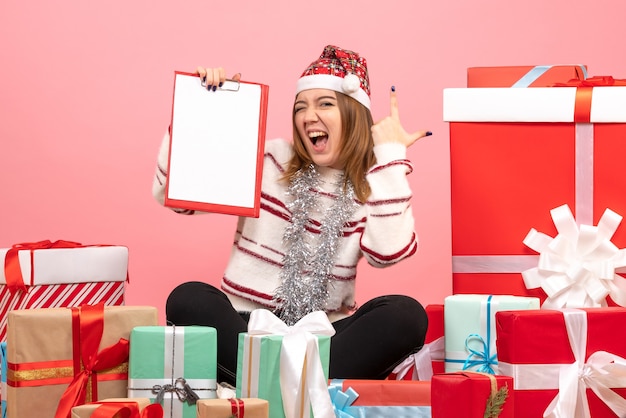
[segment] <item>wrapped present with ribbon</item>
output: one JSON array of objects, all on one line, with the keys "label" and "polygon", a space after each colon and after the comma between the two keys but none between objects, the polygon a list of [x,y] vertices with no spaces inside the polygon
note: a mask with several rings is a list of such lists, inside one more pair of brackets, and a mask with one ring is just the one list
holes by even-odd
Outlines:
[{"label": "wrapped present with ribbon", "polygon": [[71,418],[164,418],[163,409],[161,405],[151,403],[149,398],[116,398],[112,399],[108,399],[79,406],[73,407]]},{"label": "wrapped present with ribbon", "polygon": [[539,299],[534,297],[524,297],[505,295],[481,295],[459,294],[446,297],[444,301],[445,351],[445,371],[450,372],[466,370],[495,374],[500,374],[498,370],[498,357],[496,347],[496,329],[495,316],[497,312],[507,310],[539,309],[540,305]]},{"label": "wrapped present with ribbon", "polygon": [[197,404],[197,418],[269,418],[269,401],[257,398],[230,398],[226,399],[198,400]]},{"label": "wrapped present with ribbon", "polygon": [[626,416],[626,339],[620,336],[626,322],[626,309],[618,307],[576,309],[568,308],[558,310],[544,309],[533,311],[515,311],[499,312],[496,316],[498,338],[497,342],[500,372],[514,377],[515,416],[528,417],[571,418],[610,418]]},{"label": "wrapped present with ribbon", "polygon": [[444,336],[444,304],[431,304],[426,306],[425,310],[428,318],[428,328],[426,333],[424,346],[416,353],[412,354],[394,368],[388,378],[391,380],[431,380],[433,373],[440,373],[444,372],[445,341]]},{"label": "wrapped present with ribbon", "polygon": [[196,418],[196,402],[200,399],[216,399],[217,381],[217,333],[215,328],[203,326],[143,326],[132,329],[130,340],[131,343],[129,365],[128,397],[146,397],[155,402],[163,405],[165,416],[169,418]]},{"label": "wrapped present with ribbon", "polygon": [[396,417],[431,418],[431,381],[423,381],[383,380],[333,379],[329,383],[329,390],[336,418],[365,418]]},{"label": "wrapped present with ribbon", "polygon": [[567,82],[573,79],[582,80],[588,78],[586,65],[538,65],[536,66],[506,66],[484,67],[471,67],[467,69],[467,87],[472,87],[476,88],[485,87],[498,87],[503,88],[510,87],[514,88],[537,87],[549,87],[556,83],[563,82]]},{"label": "wrapped present with ribbon", "polygon": [[288,326],[268,310],[258,309],[251,312],[247,333],[239,334],[236,392],[237,398],[260,398],[269,401],[269,416],[273,418],[314,418],[333,417],[333,410],[327,386],[330,351],[330,338],[335,332],[325,313],[320,311],[313,312],[305,316],[292,326]]},{"label": "wrapped present with ribbon", "polygon": [[129,342],[130,332],[135,326],[157,325],[157,308],[144,306],[105,306],[100,303],[96,305],[87,305],[77,308],[56,308],[17,310],[9,312],[7,342],[7,417],[12,418],[32,417],[45,418],[69,418],[72,407],[107,398],[127,397]]},{"label": "wrapped present with ribbon", "polygon": [[0,249],[0,259],[4,260],[4,267],[0,271],[0,342],[6,340],[7,313],[11,310],[20,309],[62,307],[72,307],[103,302],[109,306],[124,305],[124,286],[128,276],[128,248],[123,246],[105,245],[84,245],[76,242],[59,240],[55,241],[46,240],[37,242],[15,244],[10,248]]},{"label": "wrapped present with ribbon", "polygon": [[[513,384],[513,378],[509,376],[493,375],[485,373],[465,371],[454,372],[434,375],[432,379],[431,397],[432,407],[432,418],[514,418],[516,400],[514,397]],[[539,417],[542,415],[518,415],[522,417]]]},{"label": "wrapped present with ribbon", "polygon": [[[450,136],[453,293],[502,294],[539,297],[543,303],[547,296],[541,287],[530,289],[526,288],[521,272],[538,266],[540,256],[522,242],[532,227],[553,237],[556,232],[549,210],[566,204],[571,208],[578,225],[596,225],[606,208],[621,214],[626,213],[626,178],[620,171],[622,156],[626,151],[626,111],[626,81],[609,77],[591,77],[548,87],[522,88],[444,88],[444,120],[449,122]],[[611,241],[619,248],[626,248],[626,228],[620,224]]]}]

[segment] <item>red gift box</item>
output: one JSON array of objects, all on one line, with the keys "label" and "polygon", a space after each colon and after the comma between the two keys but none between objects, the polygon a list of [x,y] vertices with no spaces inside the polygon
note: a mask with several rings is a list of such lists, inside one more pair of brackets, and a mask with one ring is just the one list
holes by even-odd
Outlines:
[{"label": "red gift box", "polygon": [[[621,172],[626,143],[623,139],[626,135],[626,88],[618,86],[529,88],[473,88],[444,90],[444,119],[450,123],[451,193],[453,276],[453,293],[502,294],[539,297],[543,301],[547,297],[541,289],[528,290],[525,286],[520,272],[537,266],[539,256],[522,242],[532,227],[553,237],[557,232],[550,216],[551,209],[567,204],[574,211],[577,224],[595,225],[607,207],[620,214],[626,214],[626,178]],[[622,224],[613,237],[614,244],[621,248],[626,246],[626,227]]]},{"label": "red gift box", "polygon": [[[398,417],[402,416],[421,417],[430,417],[431,381],[405,381],[399,380],[393,381],[387,380],[331,379],[329,389],[335,410],[345,412],[348,416],[361,417]],[[337,416],[346,416],[338,412]],[[341,394],[346,396],[338,396],[337,391]]]},{"label": "red gift box", "polygon": [[5,341],[8,312],[15,309],[32,309],[39,308],[72,307],[103,302],[108,306],[124,305],[124,292],[128,274],[128,248],[124,246],[104,245],[86,245],[69,241],[44,241],[16,244],[9,248],[0,250],[0,258],[3,262],[3,268],[0,268],[0,341]]},{"label": "red gift box", "polygon": [[428,380],[432,377],[433,373],[444,373],[444,367],[445,348],[444,341],[444,304],[432,304],[426,306],[425,310],[428,318],[428,327],[424,345],[420,351],[408,357],[394,369],[388,378],[390,380]]},{"label": "red gift box", "polygon": [[587,78],[587,70],[585,65],[550,65],[548,66],[508,66],[486,67],[471,67],[467,69],[467,87],[549,87],[558,82],[566,82],[572,79],[577,79],[582,80]]},{"label": "red gift box", "polygon": [[[541,417],[552,401],[562,401],[569,396],[580,409],[588,402],[591,414],[578,415],[561,404],[561,417],[590,416],[597,418],[626,416],[626,359],[626,339],[616,333],[621,331],[626,323],[626,309],[615,307],[559,310],[505,311],[496,313],[497,346],[500,372],[514,377],[515,415],[522,417]],[[619,409],[614,414],[609,408],[591,388],[595,388]],[[584,398],[578,398],[578,393],[587,394]],[[567,385],[560,387],[560,382]]]},{"label": "red gift box", "polygon": [[[514,405],[518,399],[514,399],[513,388],[513,378],[509,376],[493,375],[467,371],[433,375],[431,389],[431,396],[432,418],[482,418],[487,417],[510,418],[514,417]],[[499,395],[502,402],[498,415],[492,408],[493,414],[486,414],[489,400]],[[520,417],[530,418],[535,416],[529,415],[520,415]]]}]

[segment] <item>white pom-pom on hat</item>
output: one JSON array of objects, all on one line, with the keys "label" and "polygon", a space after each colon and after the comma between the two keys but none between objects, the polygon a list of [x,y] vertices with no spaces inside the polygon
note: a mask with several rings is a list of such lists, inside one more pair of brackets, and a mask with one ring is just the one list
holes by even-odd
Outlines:
[{"label": "white pom-pom on hat", "polygon": [[360,80],[358,76],[352,73],[350,73],[345,76],[342,82],[342,87],[343,91],[349,95],[356,92],[360,87]]}]

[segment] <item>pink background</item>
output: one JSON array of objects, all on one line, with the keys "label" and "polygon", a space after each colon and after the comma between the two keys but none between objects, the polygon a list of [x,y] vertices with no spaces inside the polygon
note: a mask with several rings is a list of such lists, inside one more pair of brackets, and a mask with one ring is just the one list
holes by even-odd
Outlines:
[{"label": "pink background", "polygon": [[332,43],[358,51],[367,58],[371,77],[374,119],[381,119],[388,111],[388,88],[395,84],[399,95],[401,116],[407,130],[430,129],[435,134],[417,143],[408,153],[416,168],[410,178],[414,193],[413,208],[421,244],[418,255],[387,270],[376,270],[364,264],[360,266],[357,293],[360,303],[379,294],[406,293],[425,303],[440,303],[451,291],[450,250],[449,153],[448,125],[442,121],[442,88],[464,86],[467,66],[587,64],[590,74],[625,78],[622,42],[626,34],[623,18],[626,5],[613,0],[598,0],[588,9],[563,0],[512,2],[489,0],[356,2],[319,0],[315,2],[279,0],[230,2],[139,0],[32,2],[6,0],[0,7],[0,194],[0,247],[44,239],[127,245],[130,250],[130,279],[126,303],[158,306],[162,316],[165,299],[172,287],[186,280],[204,280],[217,285],[227,260],[236,219],[225,215],[185,217],[173,213],[155,203],[150,192],[158,145],[169,122],[174,70],[193,71],[197,65],[226,67],[230,74],[241,71],[244,79],[270,84],[267,136],[290,138],[290,117],[295,81],[306,66],[318,56],[326,44]]}]

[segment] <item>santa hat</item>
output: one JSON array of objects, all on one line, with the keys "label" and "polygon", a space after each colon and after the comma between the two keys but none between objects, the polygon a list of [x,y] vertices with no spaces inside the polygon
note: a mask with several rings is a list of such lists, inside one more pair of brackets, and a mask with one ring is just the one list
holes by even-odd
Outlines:
[{"label": "santa hat", "polygon": [[296,94],[305,90],[318,88],[327,89],[343,93],[353,98],[370,110],[370,90],[367,66],[365,58],[360,57],[358,53],[340,48],[329,44],[318,59],[310,64],[305,70],[297,83],[296,90]]}]

